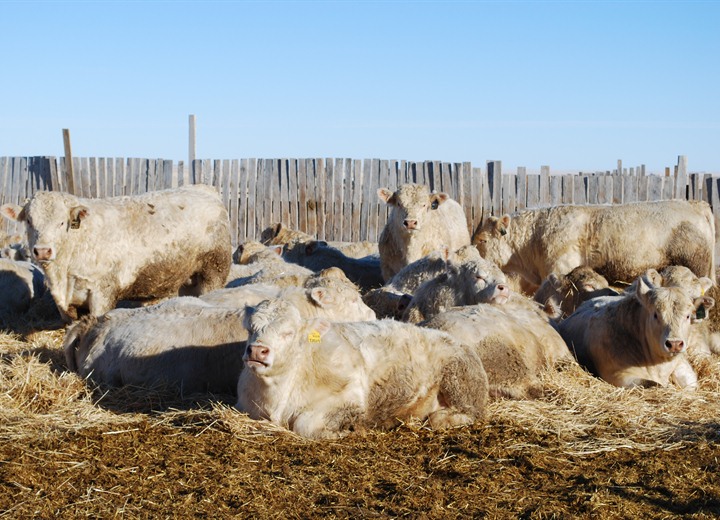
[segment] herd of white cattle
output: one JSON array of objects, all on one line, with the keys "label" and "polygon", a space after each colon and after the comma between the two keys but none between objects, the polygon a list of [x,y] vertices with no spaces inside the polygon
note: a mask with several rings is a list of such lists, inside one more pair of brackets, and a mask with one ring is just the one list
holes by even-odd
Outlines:
[{"label": "herd of white cattle", "polygon": [[236,394],[236,408],[255,419],[266,419],[309,438],[333,438],[361,428],[386,428],[415,417],[438,429],[482,421],[490,398],[532,398],[541,389],[540,376],[559,362],[578,363],[610,384],[622,387],[675,386],[689,390],[697,386],[694,357],[720,354],[720,336],[710,331],[707,316],[715,301],[704,294],[715,284],[715,224],[708,204],[675,200],[611,206],[557,206],[486,218],[471,237],[462,207],[445,193],[432,193],[426,185],[406,184],[377,192],[391,211],[378,243],[327,243],[279,223],[265,230],[260,241],[245,242],[233,252],[227,211],[215,189],[200,184],[128,197],[85,199],[58,192],[39,191],[22,206],[6,203],[0,210],[5,218],[25,223],[26,236],[6,237],[0,245],[0,320],[25,312],[39,299],[50,298],[67,325],[64,348],[68,368],[97,385],[170,386],[185,395],[200,392]]}]

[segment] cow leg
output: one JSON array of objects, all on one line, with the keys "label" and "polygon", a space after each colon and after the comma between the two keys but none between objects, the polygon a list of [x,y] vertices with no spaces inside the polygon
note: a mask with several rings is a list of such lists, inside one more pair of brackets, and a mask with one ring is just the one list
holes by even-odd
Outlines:
[{"label": "cow leg", "polygon": [[438,428],[453,427],[472,423],[485,416],[487,404],[489,399],[489,386],[486,372],[478,355],[468,347],[463,345],[462,348],[463,352],[453,358],[443,367],[440,384],[439,399],[442,408],[434,412],[428,417],[431,427]]},{"label": "cow leg", "polygon": [[110,294],[110,291],[105,291],[95,286],[94,288],[90,289],[88,299],[88,308],[89,314],[99,317],[115,307],[116,299]]},{"label": "cow leg", "polygon": [[687,388],[691,390],[696,389],[698,380],[697,375],[691,365],[686,359],[681,359],[671,376],[671,380],[676,384],[682,388]]},{"label": "cow leg", "polygon": [[349,433],[358,422],[362,413],[359,407],[350,404],[346,404],[338,408],[323,412],[322,406],[316,406],[311,410],[303,412],[297,416],[291,425],[292,431],[304,437],[316,439],[332,439],[339,438]]}]

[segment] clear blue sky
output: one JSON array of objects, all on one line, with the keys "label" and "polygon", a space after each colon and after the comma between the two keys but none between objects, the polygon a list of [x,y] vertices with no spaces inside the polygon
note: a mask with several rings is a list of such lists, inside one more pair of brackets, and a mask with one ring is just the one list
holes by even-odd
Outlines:
[{"label": "clear blue sky", "polygon": [[70,128],[74,156],[147,157],[181,160],[188,156],[188,114],[197,115],[197,158],[349,157],[484,163],[489,159],[502,159],[504,168],[551,166],[553,171],[611,170],[621,158],[627,167],[643,163],[653,172],[676,163],[678,154],[688,155],[689,170],[720,173],[720,2],[711,1],[631,1],[295,2],[78,2],[0,1],[0,77],[0,155],[63,155],[62,128]]}]

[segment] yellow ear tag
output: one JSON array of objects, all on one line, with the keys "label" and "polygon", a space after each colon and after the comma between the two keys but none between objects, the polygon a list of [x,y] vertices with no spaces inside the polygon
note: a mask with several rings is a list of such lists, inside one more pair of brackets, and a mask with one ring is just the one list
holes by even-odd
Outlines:
[{"label": "yellow ear tag", "polygon": [[312,330],[308,335],[308,341],[311,343],[320,343],[321,341],[321,335],[318,331],[314,330]]}]

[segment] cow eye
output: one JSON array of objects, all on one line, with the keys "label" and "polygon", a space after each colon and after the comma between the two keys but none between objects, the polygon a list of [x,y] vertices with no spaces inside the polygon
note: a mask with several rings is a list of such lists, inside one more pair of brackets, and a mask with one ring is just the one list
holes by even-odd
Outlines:
[{"label": "cow eye", "polygon": [[658,316],[657,312],[654,312],[653,318],[657,321],[659,319]]},{"label": "cow eye", "polygon": [[431,209],[434,210],[438,209],[439,205],[438,200],[437,202],[436,200],[431,203]]},{"label": "cow eye", "polygon": [[65,227],[65,223],[66,224],[64,221],[60,223],[59,227],[61,228]]}]

